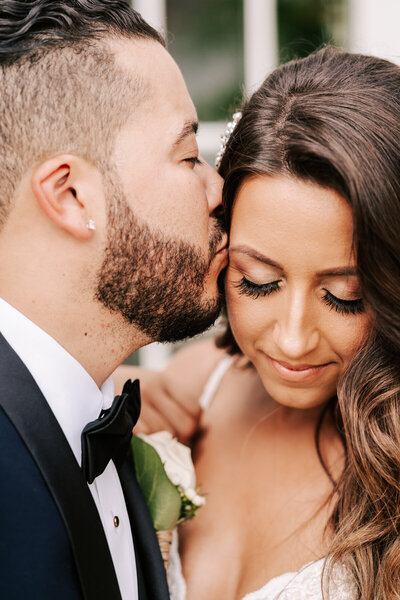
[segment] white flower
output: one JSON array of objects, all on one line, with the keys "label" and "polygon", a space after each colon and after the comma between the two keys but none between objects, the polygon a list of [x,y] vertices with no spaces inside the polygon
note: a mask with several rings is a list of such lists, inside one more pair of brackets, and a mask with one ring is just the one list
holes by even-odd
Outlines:
[{"label": "white flower", "polygon": [[191,449],[177,441],[169,432],[163,431],[147,435],[145,434],[138,434],[138,436],[153,447],[157,452],[164,466],[166,474],[173,484],[179,487],[187,498],[195,505],[200,506],[204,503],[204,499],[196,493],[196,479],[194,467],[191,456]]},{"label": "white flower", "polygon": [[186,490],[185,495],[189,501],[190,501],[195,505],[200,507],[201,506],[205,504],[205,499],[204,497],[199,495],[194,489],[190,489]]}]

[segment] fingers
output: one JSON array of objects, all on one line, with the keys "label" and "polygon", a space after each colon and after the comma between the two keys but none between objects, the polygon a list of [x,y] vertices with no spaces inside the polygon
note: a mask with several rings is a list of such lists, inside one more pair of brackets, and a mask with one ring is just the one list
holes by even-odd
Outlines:
[{"label": "fingers", "polygon": [[183,443],[188,443],[196,432],[198,428],[201,412],[199,405],[195,406],[187,406],[191,403],[186,403],[181,390],[175,386],[173,395],[166,384],[162,373],[153,373],[151,378],[147,377],[141,380],[141,387],[142,407],[141,416],[135,428],[135,433],[152,433],[157,431],[166,430]]}]

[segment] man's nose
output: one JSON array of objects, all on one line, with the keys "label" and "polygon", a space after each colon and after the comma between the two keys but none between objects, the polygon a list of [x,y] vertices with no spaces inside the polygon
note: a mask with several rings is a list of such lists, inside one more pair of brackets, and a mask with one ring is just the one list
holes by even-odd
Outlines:
[{"label": "man's nose", "polygon": [[209,209],[209,213],[211,214],[221,205],[222,197],[223,179],[209,164],[202,160],[202,164],[197,166],[198,174],[203,183],[206,193]]},{"label": "man's nose", "polygon": [[280,354],[278,358],[299,361],[316,349],[320,340],[320,332],[317,324],[310,309],[310,303],[305,295],[301,293],[297,293],[290,296],[283,301],[282,306],[282,310],[274,325],[273,338],[278,350]]}]

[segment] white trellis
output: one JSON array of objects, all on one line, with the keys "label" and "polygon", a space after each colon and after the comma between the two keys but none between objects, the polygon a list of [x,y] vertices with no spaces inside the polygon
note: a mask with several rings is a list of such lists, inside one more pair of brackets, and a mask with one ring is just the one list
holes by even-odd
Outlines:
[{"label": "white trellis", "polygon": [[391,60],[400,64],[400,37],[399,33],[400,15],[400,0],[349,0],[349,46],[351,50],[363,53],[367,53]]}]

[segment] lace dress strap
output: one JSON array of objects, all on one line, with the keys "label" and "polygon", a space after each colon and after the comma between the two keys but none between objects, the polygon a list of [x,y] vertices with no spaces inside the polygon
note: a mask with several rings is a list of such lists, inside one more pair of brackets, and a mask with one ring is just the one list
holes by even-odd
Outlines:
[{"label": "lace dress strap", "polygon": [[223,377],[233,362],[234,357],[228,355],[221,360],[211,374],[205,385],[204,389],[199,399],[199,403],[201,408],[205,410],[209,407],[213,398],[214,397]]}]

